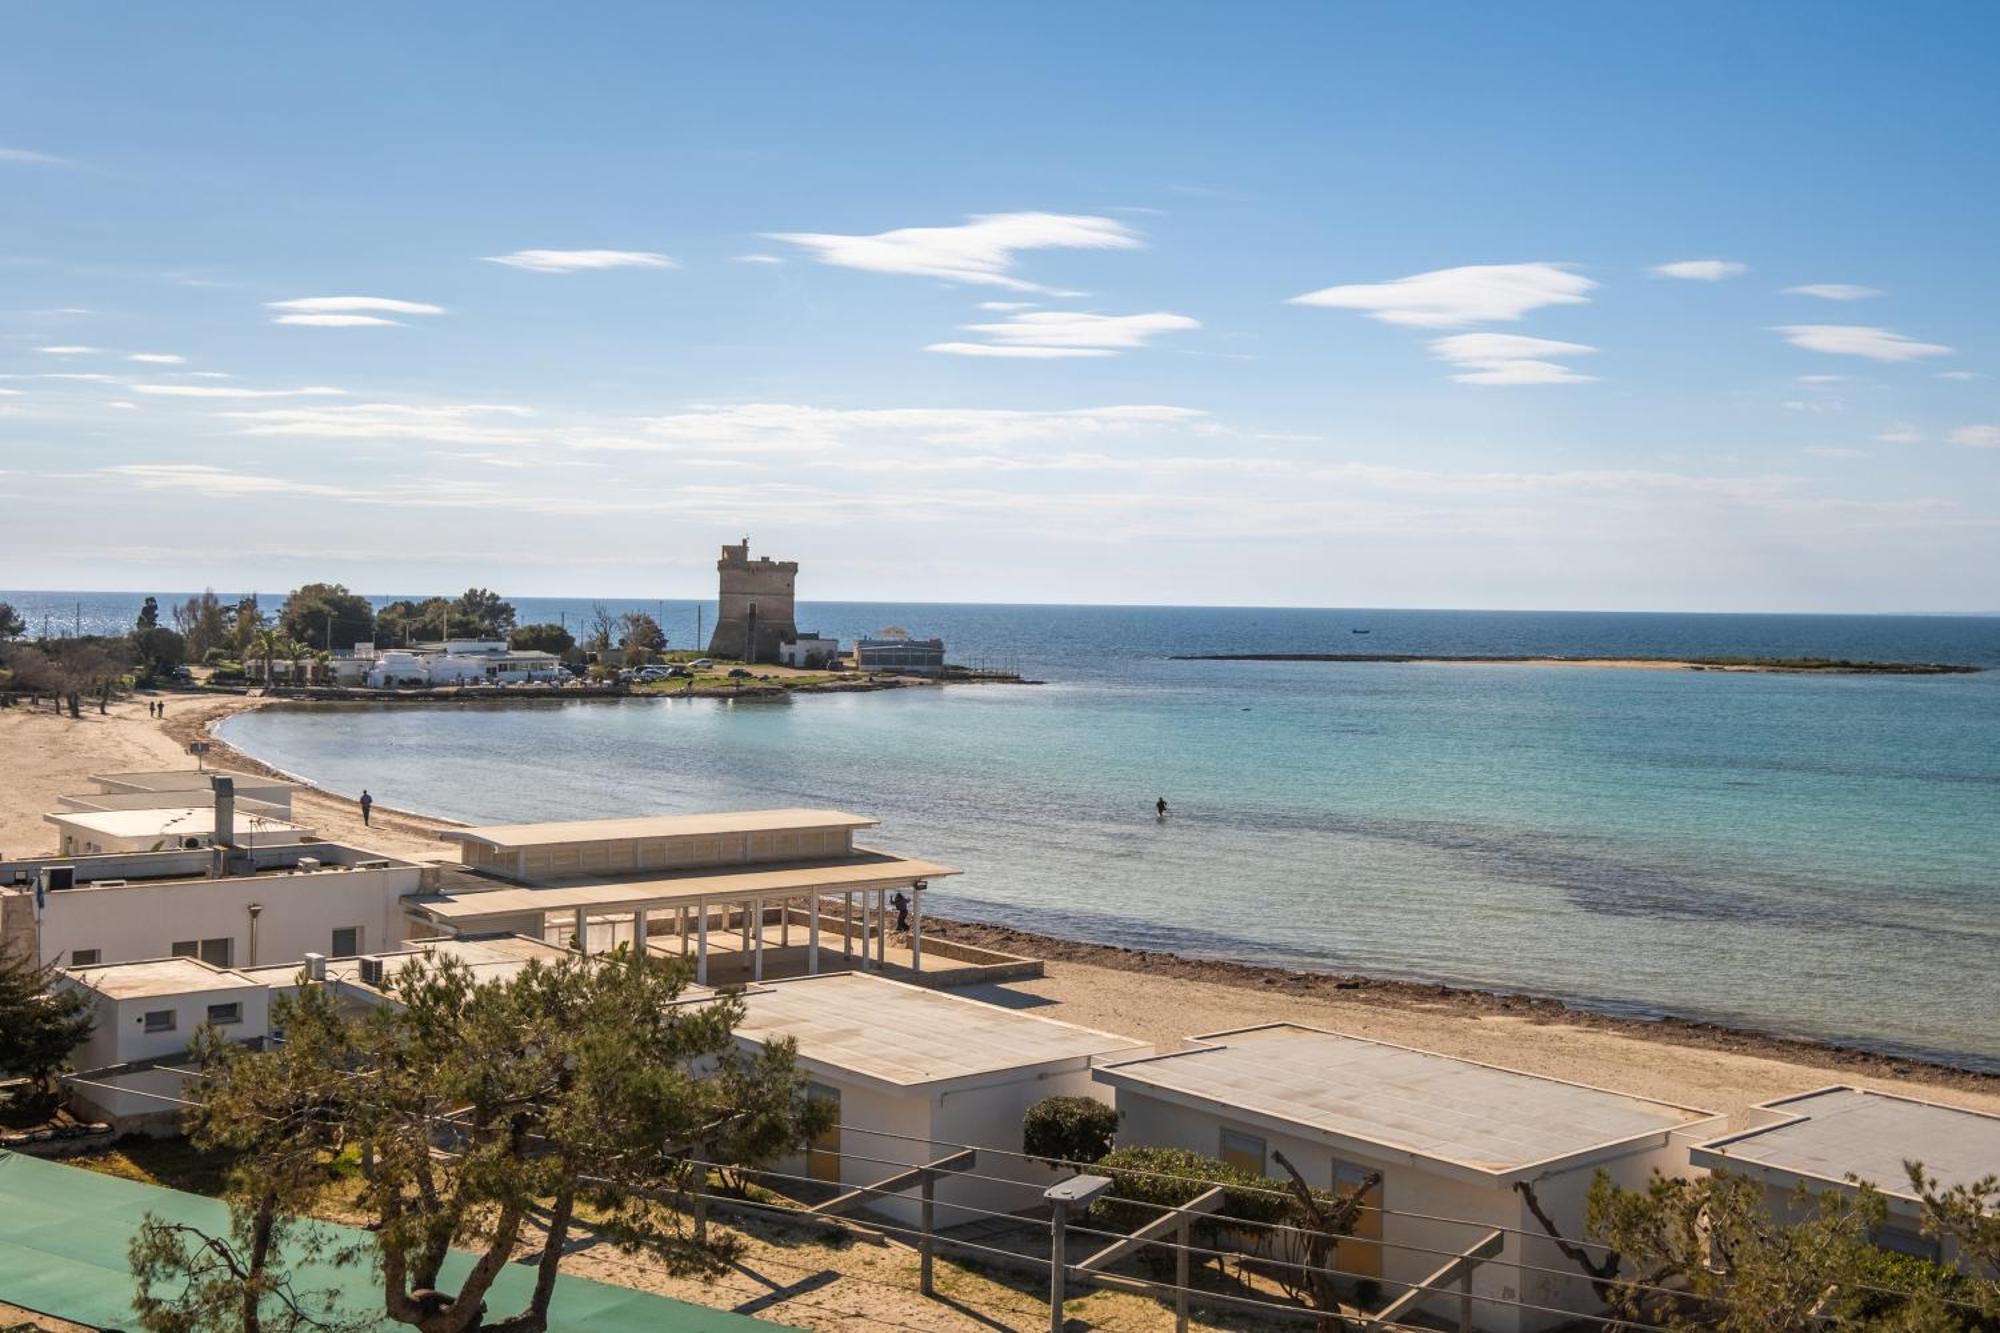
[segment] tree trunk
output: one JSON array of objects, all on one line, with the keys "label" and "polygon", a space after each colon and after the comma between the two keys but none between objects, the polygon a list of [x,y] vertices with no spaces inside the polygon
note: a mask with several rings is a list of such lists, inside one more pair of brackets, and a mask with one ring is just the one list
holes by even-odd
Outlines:
[{"label": "tree trunk", "polygon": [[67,695],[67,705],[69,714],[72,719],[80,719],[80,693],[72,692]]}]

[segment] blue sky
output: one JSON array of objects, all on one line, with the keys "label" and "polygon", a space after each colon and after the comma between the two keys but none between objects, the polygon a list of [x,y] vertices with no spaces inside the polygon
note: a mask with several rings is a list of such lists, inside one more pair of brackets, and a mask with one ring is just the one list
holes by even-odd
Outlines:
[{"label": "blue sky", "polygon": [[322,576],[374,591],[487,584],[520,594],[699,594],[723,539],[805,562],[808,598],[1781,610],[1995,610],[2000,551],[2000,255],[1994,246],[1997,11],[1980,5],[1097,5],[991,6],[43,6],[12,9],[0,53],[0,479],[15,586],[275,588]]}]

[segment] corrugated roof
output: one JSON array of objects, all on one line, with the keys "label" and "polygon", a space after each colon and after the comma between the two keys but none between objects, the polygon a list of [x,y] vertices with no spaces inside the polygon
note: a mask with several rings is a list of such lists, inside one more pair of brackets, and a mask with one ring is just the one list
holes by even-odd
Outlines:
[{"label": "corrugated roof", "polygon": [[764,832],[873,827],[878,821],[871,818],[833,810],[790,808],[769,810],[682,815],[664,815],[455,828],[440,830],[439,837],[447,841],[476,842],[507,849],[603,841]]},{"label": "corrugated roof", "polygon": [[1569,1157],[1642,1135],[1674,1130],[1711,1117],[1706,1112],[1313,1028],[1277,1025],[1205,1038],[1222,1044],[1105,1067],[1099,1079],[1193,1097],[1222,1110],[1256,1114],[1304,1129],[1499,1174]]},{"label": "corrugated roof", "polygon": [[744,995],[746,1016],[736,1033],[751,1040],[796,1037],[800,1058],[891,1084],[908,1086],[1003,1072],[1102,1055],[1127,1054],[1146,1049],[1143,1042],[932,990],[858,973],[838,973],[763,984]]},{"label": "corrugated roof", "polygon": [[1720,1159],[1709,1165],[1744,1163],[1829,1182],[1844,1182],[1850,1174],[1898,1198],[1913,1199],[1903,1162],[1915,1159],[1945,1187],[1976,1182],[2000,1169],[2000,1117],[1852,1087],[1835,1087],[1770,1103],[1763,1108],[1795,1118],[1703,1145],[1696,1153]]},{"label": "corrugated roof", "polygon": [[580,907],[593,910],[628,911],[639,905],[666,906],[697,903],[707,898],[740,901],[749,897],[848,891],[906,885],[918,879],[934,879],[960,873],[941,864],[865,851],[854,856],[813,861],[704,868],[670,874],[548,887],[514,887],[407,897],[403,903],[435,920],[452,922],[537,911],[568,911]]}]

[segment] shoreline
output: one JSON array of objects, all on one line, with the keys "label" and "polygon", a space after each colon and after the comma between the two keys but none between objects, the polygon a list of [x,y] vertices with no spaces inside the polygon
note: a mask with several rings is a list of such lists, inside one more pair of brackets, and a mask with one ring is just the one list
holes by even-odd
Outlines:
[{"label": "shoreline", "polygon": [[1173,655],[1169,661],[1377,663],[1408,664],[1548,666],[1681,671],[1706,671],[1741,674],[1835,675],[1907,675],[1912,676],[1978,674],[1987,669],[1981,666],[1949,663],[1904,663],[1801,658],[1709,657],[1674,658],[1531,655],[1433,655],[1386,653],[1236,653]]}]

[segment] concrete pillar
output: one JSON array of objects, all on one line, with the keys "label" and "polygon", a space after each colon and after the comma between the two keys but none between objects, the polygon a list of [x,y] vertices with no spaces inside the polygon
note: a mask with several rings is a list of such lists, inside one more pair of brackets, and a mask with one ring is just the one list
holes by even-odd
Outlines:
[{"label": "concrete pillar", "polygon": [[913,886],[910,891],[910,910],[912,971],[920,973],[922,969],[922,909],[923,891]]},{"label": "concrete pillar", "polygon": [[752,903],[754,918],[754,950],[752,979],[759,982],[763,981],[764,959],[765,905],[764,899],[754,899]]},{"label": "concrete pillar", "polygon": [[642,958],[646,955],[648,947],[648,908],[641,906],[634,910],[634,953]]},{"label": "concrete pillar", "polygon": [[574,931],[577,949],[585,955],[589,955],[588,918],[588,909],[580,906],[574,911]]},{"label": "concrete pillar", "polygon": [[706,985],[708,981],[708,906],[704,903],[700,905],[697,924],[698,928],[696,979],[698,984]]},{"label": "concrete pillar", "polygon": [[677,931],[679,939],[679,953],[682,958],[686,958],[689,951],[688,908],[684,905],[677,908]]},{"label": "concrete pillar", "polygon": [[790,925],[791,897],[786,897],[780,900],[781,918],[781,939],[780,944],[782,948],[789,948],[790,938]]},{"label": "concrete pillar", "polygon": [[843,961],[851,961],[854,923],[854,896],[851,891],[843,895],[842,938],[842,953]]},{"label": "concrete pillar", "polygon": [[820,895],[815,891],[809,899],[808,946],[808,975],[817,975],[819,971],[820,924]]},{"label": "concrete pillar", "polygon": [[888,898],[889,892],[886,888],[876,890],[876,965],[879,972],[886,966],[886,942],[889,931],[890,920]]}]

